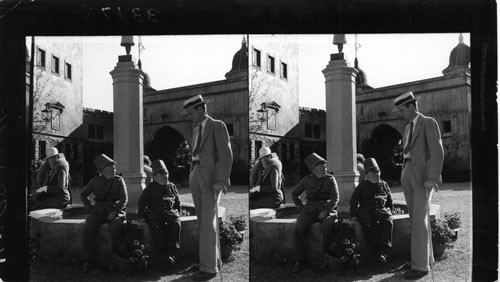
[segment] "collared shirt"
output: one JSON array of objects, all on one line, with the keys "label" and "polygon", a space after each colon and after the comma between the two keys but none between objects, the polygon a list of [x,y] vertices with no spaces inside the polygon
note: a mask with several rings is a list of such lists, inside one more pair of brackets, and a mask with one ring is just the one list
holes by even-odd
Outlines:
[{"label": "collared shirt", "polygon": [[[413,125],[413,129],[412,134],[413,135],[415,131],[415,126],[418,119],[420,115],[420,114],[417,113],[417,114],[412,121]],[[410,140],[409,139],[409,129],[406,136],[406,141],[403,148],[407,148],[406,147],[409,141],[410,142],[412,141]],[[405,154],[404,156],[405,160],[407,158],[411,158],[411,155],[408,151],[408,154]]]},{"label": "collared shirt", "polygon": [[[208,118],[208,116],[201,122],[202,128],[202,132],[200,133],[199,130],[199,125],[197,126],[197,130],[195,131],[195,135],[193,136],[194,140],[194,142],[192,150],[194,151],[194,148],[196,148],[198,140],[198,134],[203,134],[203,133],[205,129]],[[199,156],[194,154],[192,160],[194,161],[199,160]]]}]

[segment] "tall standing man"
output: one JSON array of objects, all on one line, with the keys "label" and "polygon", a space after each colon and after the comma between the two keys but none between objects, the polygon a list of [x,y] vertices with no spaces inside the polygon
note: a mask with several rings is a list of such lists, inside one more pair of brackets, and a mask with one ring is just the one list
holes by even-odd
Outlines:
[{"label": "tall standing man", "polygon": [[205,281],[217,276],[221,264],[220,253],[220,245],[218,233],[218,209],[221,192],[226,193],[230,184],[229,180],[233,158],[227,128],[223,121],[212,119],[207,113],[206,104],[210,101],[204,100],[201,94],[188,99],[183,103],[184,109],[182,113],[193,121],[197,125],[194,129],[191,142],[192,154],[192,165],[189,180],[189,184],[192,194],[199,226],[199,256],[200,264],[199,271],[193,275],[193,281]]},{"label": "tall standing man", "polygon": [[401,114],[405,121],[410,122],[405,128],[403,142],[404,148],[403,152],[404,158],[401,181],[410,216],[411,226],[411,269],[405,273],[404,278],[408,280],[418,279],[428,274],[430,267],[434,262],[432,251],[432,243],[430,225],[430,203],[433,191],[438,189],[438,185],[442,183],[441,174],[444,158],[444,154],[439,127],[435,119],[421,114],[418,110],[418,103],[419,97],[415,98],[412,92],[407,92],[394,99],[395,108],[392,110]]}]

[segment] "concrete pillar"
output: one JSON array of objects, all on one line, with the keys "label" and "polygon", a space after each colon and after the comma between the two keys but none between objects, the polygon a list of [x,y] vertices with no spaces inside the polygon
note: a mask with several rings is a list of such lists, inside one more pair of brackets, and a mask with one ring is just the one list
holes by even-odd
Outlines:
[{"label": "concrete pillar", "polygon": [[359,174],[356,168],[356,128],[355,105],[355,78],[358,71],[350,66],[348,62],[343,58],[343,54],[333,54],[329,63],[323,71],[325,77],[326,93],[326,131],[328,170],[333,172],[339,186],[340,197],[339,206],[339,212],[348,209],[350,197],[358,183]]},{"label": "concrete pillar", "polygon": [[119,61],[115,67],[110,73],[113,79],[113,105],[114,109],[113,124],[114,159],[117,163],[117,172],[122,174],[127,187],[128,197],[127,211],[132,211],[137,209],[137,202],[145,186],[145,174],[143,170],[143,83],[144,75],[142,71],[137,68],[130,55],[119,56]]}]

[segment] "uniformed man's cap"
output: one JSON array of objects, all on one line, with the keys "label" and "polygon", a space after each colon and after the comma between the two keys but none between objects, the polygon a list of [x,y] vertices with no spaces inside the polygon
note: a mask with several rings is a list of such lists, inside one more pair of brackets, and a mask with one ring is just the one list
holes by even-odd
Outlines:
[{"label": "uniformed man's cap", "polygon": [[366,173],[373,170],[380,171],[378,164],[374,158],[367,158],[363,163],[365,173]]},{"label": "uniformed man's cap", "polygon": [[163,160],[154,160],[152,163],[151,167],[152,169],[152,173],[155,174],[155,173],[163,171],[168,172],[167,168]]},{"label": "uniformed man's cap", "polygon": [[318,165],[321,164],[327,163],[327,160],[326,160],[320,156],[315,153],[312,153],[306,157],[304,161],[309,169],[310,170],[312,171],[313,168]]},{"label": "uniformed man's cap", "polygon": [[94,164],[99,171],[100,171],[105,167],[112,164],[116,164],[117,163],[106,155],[104,154],[103,154],[96,156],[96,158],[94,160]]}]

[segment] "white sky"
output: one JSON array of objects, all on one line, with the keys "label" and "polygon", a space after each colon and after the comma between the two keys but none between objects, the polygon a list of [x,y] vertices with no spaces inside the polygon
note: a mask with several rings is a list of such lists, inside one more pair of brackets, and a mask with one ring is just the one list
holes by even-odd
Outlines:
[{"label": "white sky", "polygon": [[[142,36],[141,39],[145,49],[141,54],[142,68],[150,77],[152,87],[159,90],[226,79],[225,74],[230,71],[234,54],[240,49],[243,35],[206,35],[204,36]],[[83,103],[84,107],[113,111],[113,96],[112,79],[109,73],[116,65],[119,55],[125,55],[125,48],[120,46],[121,37],[84,37],[83,77],[84,76]],[[137,64],[138,58],[138,37],[134,37],[135,43],[131,52]]]},{"label": "white sky", "polygon": [[[430,78],[442,76],[442,70],[448,66],[450,52],[458,43],[459,33],[453,34],[358,34],[358,43],[362,45],[358,50],[358,60],[359,66],[367,76],[368,84],[375,88]],[[325,109],[325,80],[322,70],[326,68],[331,53],[338,53],[337,46],[332,44],[334,35],[306,35],[290,37],[286,40],[293,40],[299,43],[299,102],[301,106]],[[347,42],[344,46],[343,51],[350,65],[354,68],[355,48],[355,36],[349,34],[345,37]],[[470,33],[463,33],[465,45],[470,46]]]},{"label": "white sky", "polygon": [[[198,36],[142,36],[141,40],[145,48],[141,56],[144,71],[149,74],[153,88],[159,90],[225,79],[225,75],[231,68],[233,55],[240,49],[243,35],[200,35]],[[448,66],[450,52],[458,43],[459,33],[452,34],[358,34],[358,43],[362,45],[358,50],[359,66],[367,75],[369,85],[375,88],[441,76],[442,70]],[[120,46],[121,36],[110,37],[84,37],[83,54],[83,106],[110,111],[113,110],[112,78],[109,72],[115,67],[119,55],[125,54],[125,49]],[[299,105],[307,107],[325,109],[325,94],[324,77],[322,71],[328,63],[330,54],[337,53],[337,46],[332,44],[333,35],[278,35],[282,40],[299,44]],[[350,65],[354,67],[355,49],[355,36],[348,33],[343,50]],[[138,37],[135,37],[135,44],[131,52],[137,63],[138,55]],[[470,34],[464,33],[464,43],[470,46]]]}]

